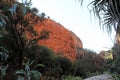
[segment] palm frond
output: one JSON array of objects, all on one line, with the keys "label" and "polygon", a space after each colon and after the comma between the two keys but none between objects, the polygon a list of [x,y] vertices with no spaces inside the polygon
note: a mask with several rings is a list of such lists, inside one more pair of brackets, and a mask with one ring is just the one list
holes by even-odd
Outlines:
[{"label": "palm frond", "polygon": [[79,1],[81,5],[83,4],[83,0],[77,0],[75,1]]},{"label": "palm frond", "polygon": [[[118,26],[118,23],[120,23],[120,0],[95,0],[91,2],[90,5],[92,6],[92,10],[95,16],[99,18],[101,24],[102,22],[103,26],[103,29],[107,29],[108,32],[111,32],[112,31],[112,27],[113,28],[116,30]],[[107,28],[104,28],[105,27]]]}]

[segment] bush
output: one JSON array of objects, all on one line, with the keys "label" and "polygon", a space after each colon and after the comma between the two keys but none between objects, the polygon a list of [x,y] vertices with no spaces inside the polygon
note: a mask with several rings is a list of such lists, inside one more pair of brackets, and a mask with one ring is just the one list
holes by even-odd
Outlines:
[{"label": "bush", "polygon": [[[120,73],[120,45],[116,44],[115,44],[112,50],[113,56],[113,60],[107,60],[107,65],[108,69],[110,72],[114,77],[120,79],[120,75],[119,77]],[[118,79],[116,79],[116,80],[117,80]]]},{"label": "bush", "polygon": [[72,62],[68,59],[64,57],[60,57],[59,55],[57,62],[57,65],[61,65],[60,66],[62,69],[64,74],[69,74],[71,70],[72,64]]},{"label": "bush", "polygon": [[72,65],[72,62],[68,59],[64,57],[62,57],[55,55],[55,53],[50,49],[45,46],[42,46],[36,45],[31,47],[27,49],[26,48],[25,55],[23,56],[30,58],[30,60],[34,60],[34,62],[33,66],[38,64],[42,64],[45,66],[43,67],[36,67],[36,69],[38,69],[43,75],[55,77],[57,78],[62,76],[63,74],[67,75],[70,74],[71,69]]},{"label": "bush", "polygon": [[66,59],[68,58],[58,56],[56,59],[56,61],[55,59],[53,63],[51,63],[52,65],[51,64],[51,69],[48,70],[47,73],[48,76],[52,76],[58,78],[60,78],[63,74],[66,75],[70,74],[72,63],[71,64],[70,60]]},{"label": "bush", "polygon": [[96,75],[101,74],[103,73],[105,69],[104,66],[104,65],[99,64],[99,62],[102,63],[99,61],[102,61],[102,59],[98,57],[96,53],[90,50],[85,50],[84,56],[80,59],[78,59],[73,63],[72,72],[70,72],[74,74],[72,75],[81,76],[83,78],[85,78]]},{"label": "bush", "polygon": [[83,80],[81,77],[77,77],[69,75],[70,76],[63,76],[61,80]]}]

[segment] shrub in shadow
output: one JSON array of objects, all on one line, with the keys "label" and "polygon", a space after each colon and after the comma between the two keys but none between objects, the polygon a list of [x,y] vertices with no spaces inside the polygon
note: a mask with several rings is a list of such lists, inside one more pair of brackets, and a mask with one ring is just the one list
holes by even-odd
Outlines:
[{"label": "shrub in shadow", "polygon": [[106,60],[107,64],[108,71],[112,74],[115,79],[115,80],[119,80],[120,78],[120,45],[119,44],[115,44],[113,48],[112,49],[113,59]]},{"label": "shrub in shadow", "polygon": [[64,57],[62,57],[55,55],[55,54],[52,50],[45,46],[34,45],[34,46],[29,47],[31,48],[26,49],[24,56],[24,57],[28,57],[30,60],[34,60],[34,62],[33,66],[39,64],[43,64],[44,66],[45,67],[40,66],[36,67],[32,67],[30,68],[34,68],[40,71],[43,75],[47,76],[51,77],[49,76],[55,77],[57,78],[62,76],[63,74],[66,75],[70,74],[71,69],[72,65],[72,62],[68,59]]},{"label": "shrub in shadow", "polygon": [[73,64],[72,71],[70,72],[74,74],[72,75],[79,76],[80,76],[84,78],[92,76],[99,74],[102,74],[104,71],[105,70],[104,65],[100,64],[99,63],[100,60],[103,61],[100,57],[98,57],[96,53],[90,50],[85,49],[85,51],[83,57],[81,59],[77,59]]}]

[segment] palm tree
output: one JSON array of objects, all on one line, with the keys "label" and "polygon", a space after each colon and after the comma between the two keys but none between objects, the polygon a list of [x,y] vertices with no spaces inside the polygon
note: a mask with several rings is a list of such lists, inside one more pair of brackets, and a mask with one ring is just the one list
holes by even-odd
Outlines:
[{"label": "palm tree", "polygon": [[[92,5],[92,10],[95,16],[97,16],[99,19],[101,24],[102,22],[103,26],[103,29],[106,29],[107,31],[107,32],[111,33],[112,30],[115,30],[116,32],[116,44],[120,44],[120,0],[94,0],[89,4]],[[82,3],[84,1],[82,0],[78,0]]]}]

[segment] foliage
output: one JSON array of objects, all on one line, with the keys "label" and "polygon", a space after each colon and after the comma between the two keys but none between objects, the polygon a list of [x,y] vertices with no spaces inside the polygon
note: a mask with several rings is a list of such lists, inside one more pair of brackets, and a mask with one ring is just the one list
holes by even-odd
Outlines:
[{"label": "foliage", "polygon": [[42,76],[40,72],[36,70],[32,70],[31,71],[30,66],[33,62],[29,63],[29,62],[25,63],[24,62],[25,68],[25,69],[18,70],[16,71],[17,79],[20,80],[25,80],[23,79],[32,80],[40,80]]},{"label": "foliage", "polygon": [[113,60],[107,60],[107,64],[109,64],[107,66],[109,70],[112,74],[117,75],[117,76],[120,75],[120,66],[119,68],[120,64],[120,53],[119,49],[120,51],[120,46],[116,44],[115,46],[114,44],[113,51]]},{"label": "foliage", "polygon": [[105,53],[104,59],[113,59],[113,57],[112,50],[108,51]]},{"label": "foliage", "polygon": [[[113,60],[109,60],[108,58],[107,63],[109,65],[107,65],[110,72],[115,75],[119,76],[120,74],[120,67],[119,69],[120,63],[119,65],[120,61],[119,63],[120,59],[120,46],[119,48],[120,42],[120,0],[94,0],[90,3],[92,6],[92,10],[96,17],[97,16],[99,19],[101,24],[102,22],[104,27],[105,25],[105,27],[109,33],[114,29],[116,32],[116,43],[114,47],[113,48]],[[83,2],[83,0],[79,0],[82,2]]]},{"label": "foliage", "polygon": [[[30,74],[35,74],[34,76],[32,75],[34,78],[36,76],[36,72],[39,76],[39,72],[36,70],[32,70],[34,69],[33,67],[35,66],[29,67],[28,63],[27,65],[23,65],[24,62],[29,61],[33,61],[33,58],[32,58],[26,54],[30,54],[26,52],[30,47],[36,45],[38,40],[42,39],[40,37],[42,36],[38,36],[36,32],[33,27],[33,25],[37,23],[40,19],[41,18],[36,15],[38,13],[30,7],[31,0],[28,3],[27,0],[20,3],[15,0],[1,0],[0,3],[0,47],[2,48],[0,52],[1,57],[0,55],[2,61],[0,70],[4,72],[0,73],[3,74],[1,77],[3,80],[3,76],[5,80],[16,80],[17,77],[16,76],[15,72],[21,70],[22,68],[23,72],[24,70],[26,75],[25,74],[24,78],[27,77],[26,80],[30,80],[31,76],[27,75]],[[43,39],[47,37],[48,38],[49,33],[46,31],[43,32],[46,33],[41,35],[45,37]],[[26,73],[26,66],[29,69],[27,70],[31,69],[32,71]],[[38,66],[36,67],[43,65],[39,63],[40,64],[35,64]],[[3,66],[4,66],[6,70],[3,71]],[[9,67],[6,67],[7,65]],[[30,35],[27,35],[28,34]]]},{"label": "foliage", "polygon": [[59,56],[57,61],[57,65],[61,66],[62,70],[63,70],[64,74],[69,74],[72,66],[72,62],[66,58],[65,57],[61,57]]},{"label": "foliage", "polygon": [[61,57],[56,55],[55,54],[52,50],[44,46],[40,46],[37,45],[33,46],[29,47],[31,48],[26,49],[25,53],[29,53],[24,55],[25,57],[29,57],[29,61],[34,60],[34,62],[32,66],[36,65],[40,63],[44,65],[44,67],[40,66],[34,67],[31,67],[38,70],[45,76],[49,76],[49,78],[53,77],[56,78],[60,78],[63,74],[65,75],[69,75],[71,70],[72,64],[72,62],[66,58],[65,57]]},{"label": "foliage", "polygon": [[46,49],[47,48],[45,47],[42,48],[46,48],[44,49],[40,48],[39,50],[42,52],[38,53],[35,61],[40,61],[37,63],[41,63],[45,65],[46,66],[42,68],[38,68],[42,73],[42,74],[50,77],[50,76],[58,78],[62,76],[61,75],[65,74],[66,75],[70,74],[72,63],[71,61],[64,57],[62,57],[54,55],[56,53],[51,52],[51,50],[50,49]]},{"label": "foliage", "polygon": [[[101,24],[102,22],[104,27],[105,25],[105,27],[109,33],[110,32],[112,31],[112,27],[116,32],[119,32],[120,28],[119,30],[119,18],[120,20],[119,16],[120,12],[119,9],[120,5],[119,7],[120,4],[120,1],[118,0],[94,0],[88,5],[91,5],[92,9],[91,11],[90,9],[90,13],[92,11],[96,18],[96,15],[99,19]],[[82,2],[81,3],[85,0],[78,0]]]},{"label": "foliage", "polygon": [[41,34],[40,39],[48,39],[49,37],[49,31],[43,29],[40,34],[40,36]]},{"label": "foliage", "polygon": [[63,76],[61,80],[84,80],[80,77],[77,77],[69,75],[67,76]]},{"label": "foliage", "polygon": [[73,72],[71,73],[75,73],[72,75],[80,76],[84,78],[89,77],[95,75],[102,74],[104,71],[105,70],[104,65],[104,61],[99,57],[98,57],[96,53],[90,50],[85,49],[83,56],[84,55],[81,59],[76,60],[73,65],[73,71],[72,69]]},{"label": "foliage", "polygon": [[45,64],[49,63],[49,61],[53,60],[51,59],[55,60],[53,59],[57,57],[55,56],[53,51],[47,47],[46,46],[34,45],[30,47],[25,50],[26,55],[25,53],[24,55],[25,57],[29,57],[31,60],[35,60],[36,65],[37,64],[40,63]]}]

